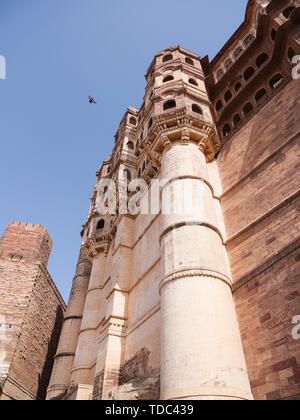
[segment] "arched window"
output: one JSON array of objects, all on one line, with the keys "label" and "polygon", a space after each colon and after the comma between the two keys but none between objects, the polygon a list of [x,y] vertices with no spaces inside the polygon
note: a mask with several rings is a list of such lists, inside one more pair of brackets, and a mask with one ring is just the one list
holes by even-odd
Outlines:
[{"label": "arched window", "polygon": [[288,58],[291,64],[293,59],[296,55],[296,54],[294,50],[292,49],[294,48],[289,47],[287,54]]},{"label": "arched window", "polygon": [[223,104],[221,100],[219,100],[216,104],[216,111],[219,111],[223,106]]},{"label": "arched window", "polygon": [[257,68],[260,68],[268,59],[269,58],[267,54],[266,53],[262,53],[262,54],[258,56],[256,60],[256,64]]},{"label": "arched window", "polygon": [[170,75],[168,76],[167,76],[163,79],[163,83],[164,83],[174,80],[174,77]]},{"label": "arched window", "polygon": [[164,110],[168,110],[176,107],[176,102],[175,100],[172,100],[165,102],[163,108]]},{"label": "arched window", "polygon": [[100,230],[104,229],[105,223],[106,222],[102,219],[98,221],[97,225],[96,230]]},{"label": "arched window", "polygon": [[190,65],[194,66],[194,61],[190,58],[186,57],[185,60],[186,63]]},{"label": "arched window", "polygon": [[153,123],[153,119],[152,117],[149,121],[148,126],[148,130],[152,127]]},{"label": "arched window", "polygon": [[229,102],[232,97],[232,94],[230,90],[229,90],[225,93],[224,98],[224,99],[226,103]]},{"label": "arched window", "polygon": [[230,59],[226,61],[225,64],[225,69],[227,70],[233,65],[233,61]]},{"label": "arched window", "polygon": [[278,73],[279,74],[277,74],[271,79],[269,83],[271,88],[274,89],[276,89],[284,80],[284,79],[282,75]]},{"label": "arched window", "polygon": [[225,124],[223,127],[223,136],[225,137],[229,135],[231,131],[231,128],[229,124]]},{"label": "arched window", "polygon": [[130,150],[134,150],[134,145],[132,141],[129,141],[127,144],[127,148]]},{"label": "arched window", "polygon": [[236,60],[242,55],[244,51],[243,48],[239,47],[234,51],[234,54],[233,55],[235,60]]},{"label": "arched window", "polygon": [[272,29],[271,33],[271,37],[272,41],[276,41],[275,40],[277,36],[277,31],[274,29]]},{"label": "arched window", "polygon": [[254,111],[253,105],[250,102],[248,103],[244,106],[243,111],[244,115],[246,116],[250,114]]},{"label": "arched window", "polygon": [[189,82],[191,85],[198,86],[198,84],[195,80],[191,78],[190,80],[189,78]]},{"label": "arched window", "polygon": [[192,106],[192,111],[198,114],[203,115],[203,110],[198,105],[194,104]]},{"label": "arched window", "polygon": [[169,54],[165,56],[164,55],[163,62],[167,62],[173,60],[173,55],[171,54]]},{"label": "arched window", "polygon": [[284,17],[288,19],[292,13],[295,9],[295,7],[293,6],[286,8],[282,13]]},{"label": "arched window", "polygon": [[247,81],[254,75],[255,71],[253,67],[250,67],[245,71],[244,76],[245,81]]},{"label": "arched window", "polygon": [[241,89],[242,85],[240,82],[239,82],[235,84],[234,88],[235,92],[237,92]]},{"label": "arched window", "polygon": [[142,172],[144,172],[146,168],[146,162],[144,161],[142,168]]},{"label": "arched window", "polygon": [[218,81],[219,80],[224,76],[224,74],[223,70],[220,69],[217,73],[216,76]]},{"label": "arched window", "polygon": [[233,118],[233,123],[234,127],[237,127],[241,122],[242,121],[240,116],[239,114],[235,114]]},{"label": "arched window", "polygon": [[245,38],[244,42],[244,46],[247,47],[251,45],[255,39],[255,37],[251,34],[250,34]]},{"label": "arched window", "polygon": [[263,98],[267,96],[267,92],[266,89],[263,88],[261,89],[256,93],[255,98],[256,102],[260,102]]},{"label": "arched window", "polygon": [[136,126],[136,122],[137,123],[135,118],[133,117],[131,117],[129,121],[130,123],[131,124]]}]

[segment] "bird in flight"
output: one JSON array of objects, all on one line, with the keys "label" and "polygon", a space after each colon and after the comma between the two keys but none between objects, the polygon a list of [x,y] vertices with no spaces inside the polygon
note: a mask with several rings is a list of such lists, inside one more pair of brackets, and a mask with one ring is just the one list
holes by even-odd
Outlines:
[{"label": "bird in flight", "polygon": [[89,103],[92,104],[97,104],[97,103],[94,99],[94,97],[93,99],[90,95],[89,98]]}]

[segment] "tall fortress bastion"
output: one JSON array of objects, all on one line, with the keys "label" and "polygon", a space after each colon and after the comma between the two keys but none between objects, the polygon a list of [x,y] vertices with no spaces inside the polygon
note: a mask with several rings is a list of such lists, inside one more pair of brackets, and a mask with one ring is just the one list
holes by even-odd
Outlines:
[{"label": "tall fortress bastion", "polygon": [[[119,400],[123,399],[204,400],[300,399],[300,360],[299,341],[292,337],[292,318],[300,314],[299,163],[299,78],[293,76],[294,57],[300,54],[300,1],[267,1],[249,0],[245,20],[212,61],[178,46],[157,53],[147,72],[144,101],[140,109],[128,108],[117,131],[113,150],[99,170],[88,217],[82,231],[82,245],[47,396],[48,400]],[[139,211],[128,211],[127,204],[135,194],[134,183],[137,178],[147,186],[138,202]],[[99,212],[100,200],[109,206],[116,203],[116,212]],[[111,193],[108,180],[114,181],[117,188]],[[149,201],[152,211],[141,211]]]}]

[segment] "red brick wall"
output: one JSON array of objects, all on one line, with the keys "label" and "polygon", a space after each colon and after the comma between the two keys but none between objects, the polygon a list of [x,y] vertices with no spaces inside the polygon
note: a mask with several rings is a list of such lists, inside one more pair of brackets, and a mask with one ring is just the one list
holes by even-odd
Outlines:
[{"label": "red brick wall", "polygon": [[2,371],[1,383],[5,382],[0,399],[43,399],[50,377],[53,359],[56,349],[61,327],[65,305],[50,276],[44,263],[48,261],[52,244],[51,240],[45,228],[41,226],[14,222],[8,226],[0,242],[0,376]]},{"label": "red brick wall", "polygon": [[228,237],[227,247],[234,283],[234,295],[250,377],[255,398],[260,399],[276,399],[293,398],[300,399],[299,373],[300,363],[299,343],[292,339],[292,318],[296,315],[300,315],[300,302],[299,247],[300,219],[299,215],[300,203],[299,189],[300,181],[299,161],[300,153],[300,124],[299,81],[291,81],[247,123],[225,143],[219,157],[218,162],[224,192],[221,201]]},{"label": "red brick wall", "polygon": [[252,279],[245,279],[245,284],[241,285],[234,293],[243,343],[254,396],[258,400],[300,399],[300,341],[292,338],[292,319],[296,314],[300,315],[300,263],[299,241],[282,253],[276,256],[259,272],[253,274]]},{"label": "red brick wall", "polygon": [[22,334],[18,341],[10,371],[10,376],[22,384],[22,386],[29,390],[39,399],[45,399],[47,386],[48,386],[63,320],[64,310],[60,297],[53,285],[50,277],[45,268],[41,266],[39,268],[34,287],[31,293],[29,304],[27,308],[22,327]]}]

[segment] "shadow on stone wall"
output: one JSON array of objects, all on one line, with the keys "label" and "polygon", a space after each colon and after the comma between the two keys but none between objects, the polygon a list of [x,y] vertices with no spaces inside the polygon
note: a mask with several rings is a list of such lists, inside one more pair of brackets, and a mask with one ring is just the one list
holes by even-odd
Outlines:
[{"label": "shadow on stone wall", "polygon": [[58,345],[61,330],[64,316],[62,308],[58,305],[56,312],[56,317],[55,322],[50,340],[48,346],[47,353],[44,366],[42,371],[39,375],[38,382],[39,383],[37,393],[37,400],[45,400],[46,396],[47,388],[49,384],[54,363],[54,359]]}]

